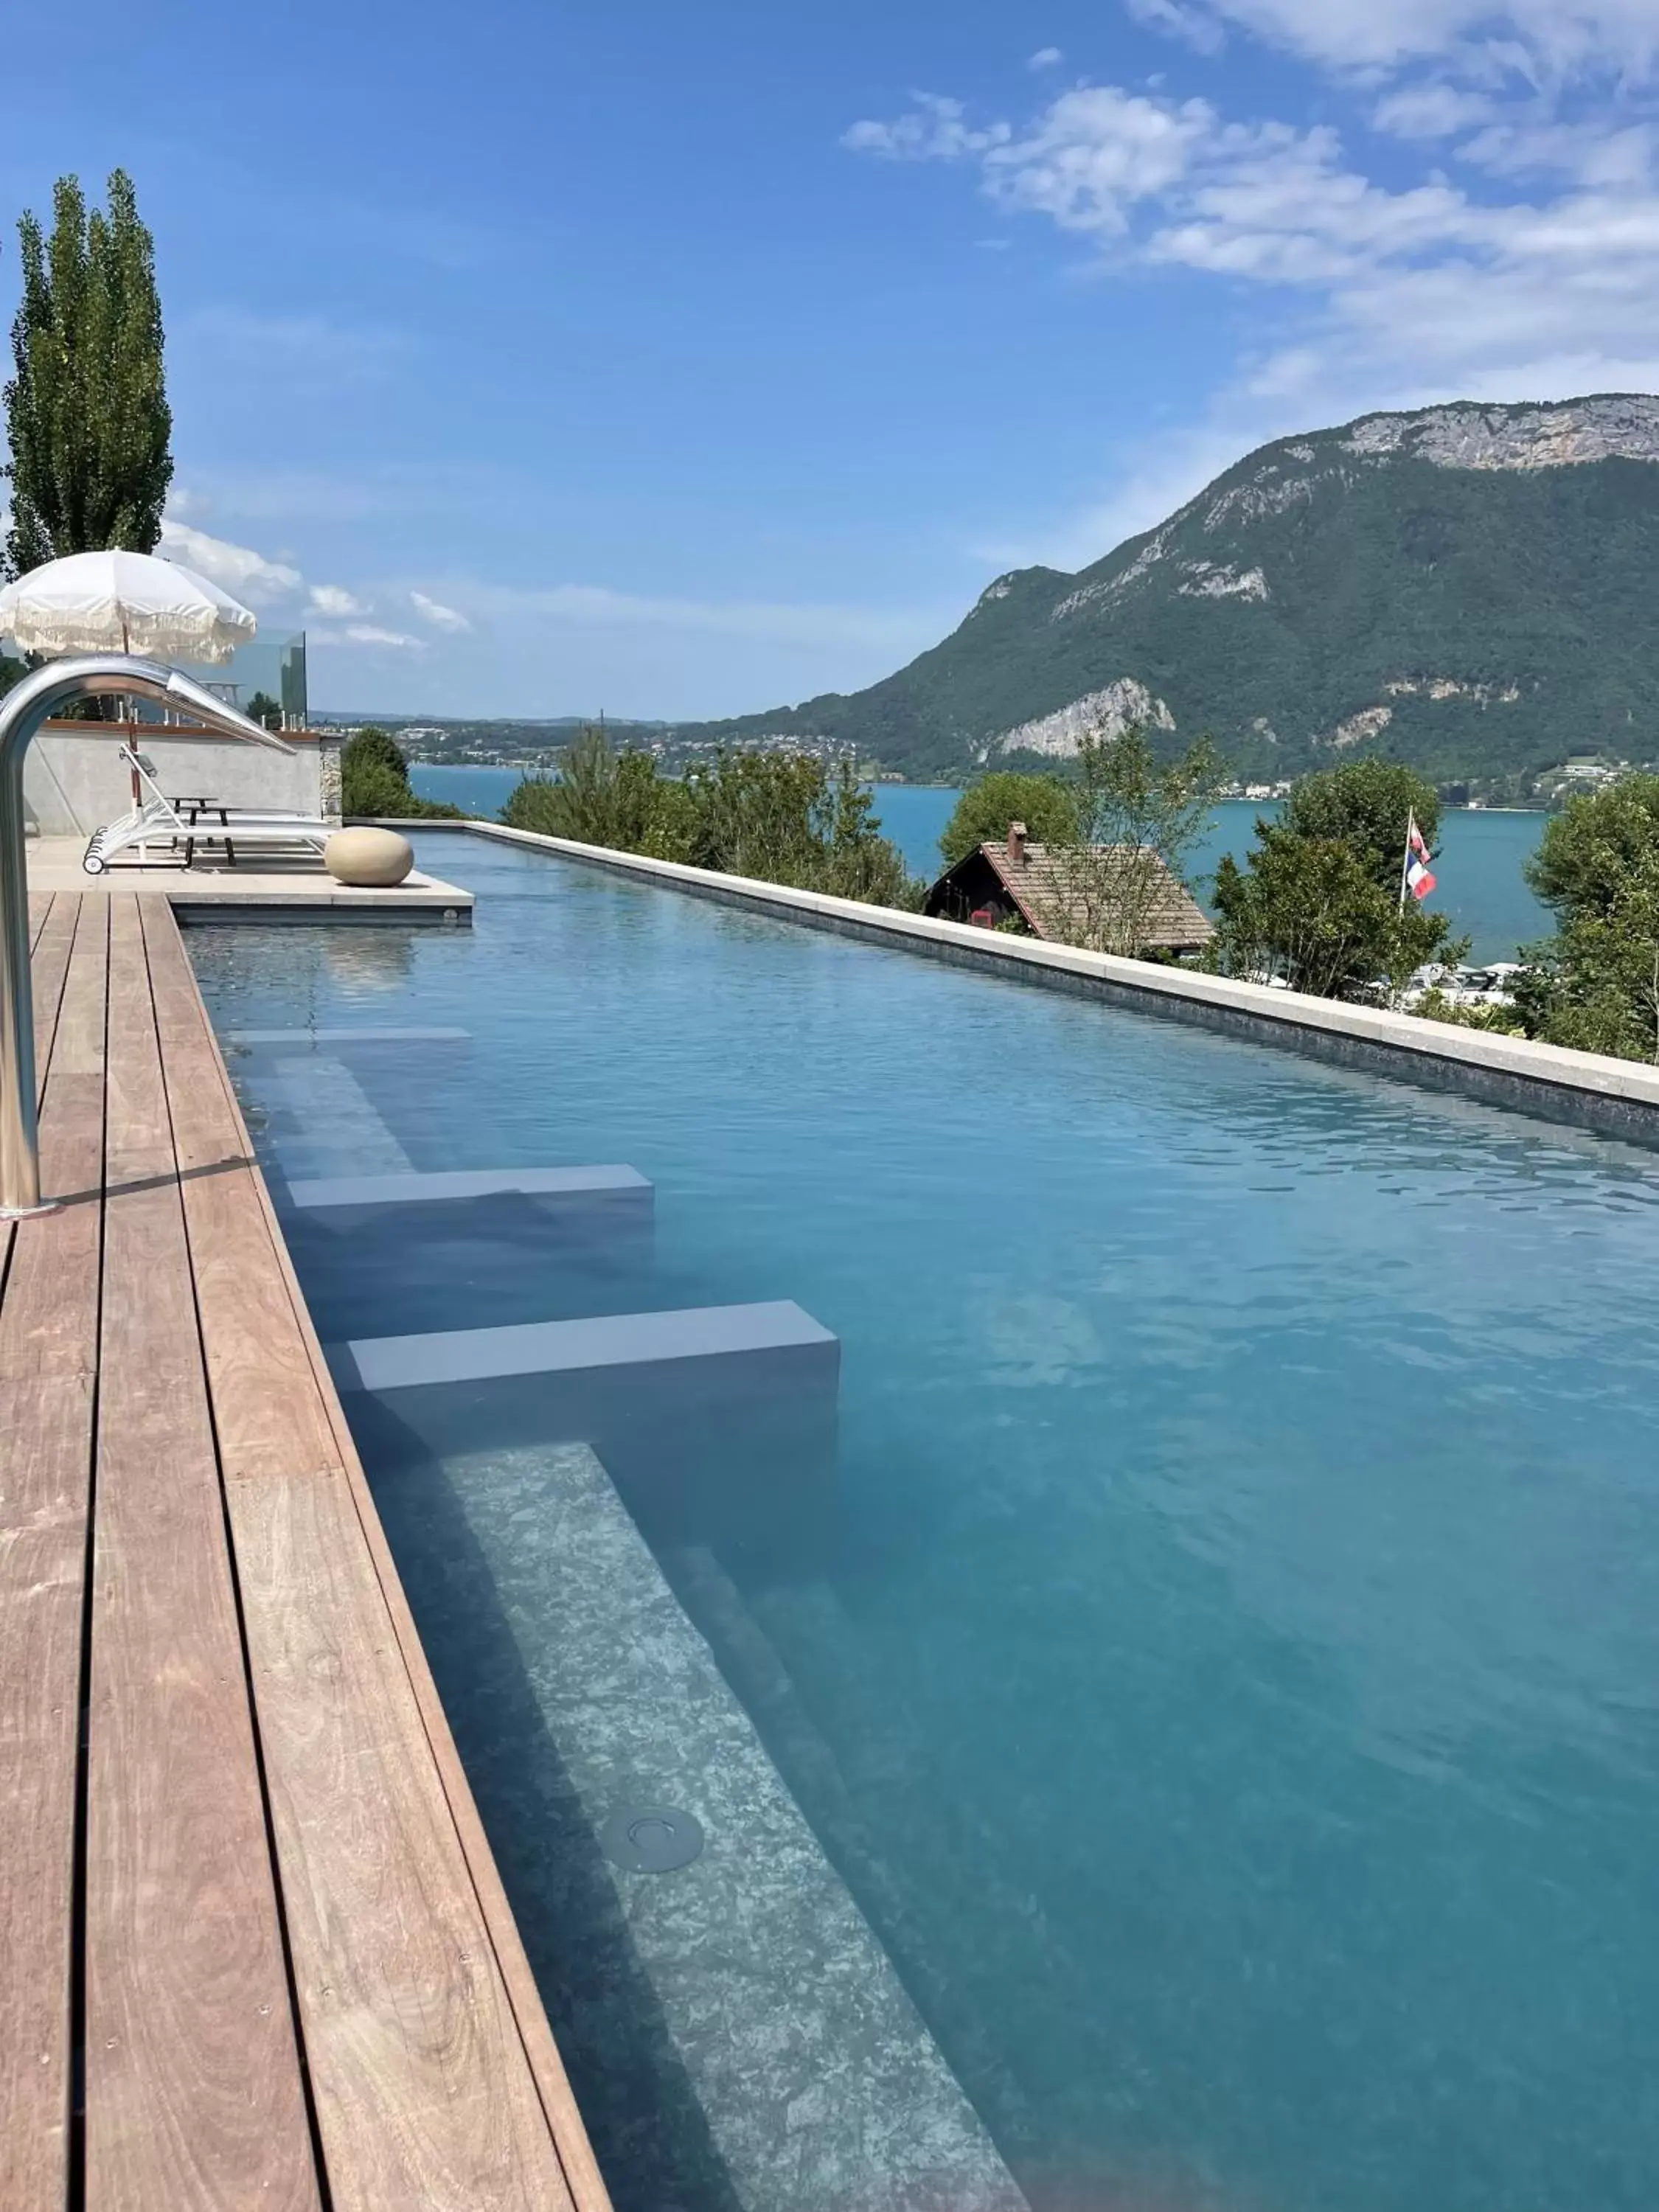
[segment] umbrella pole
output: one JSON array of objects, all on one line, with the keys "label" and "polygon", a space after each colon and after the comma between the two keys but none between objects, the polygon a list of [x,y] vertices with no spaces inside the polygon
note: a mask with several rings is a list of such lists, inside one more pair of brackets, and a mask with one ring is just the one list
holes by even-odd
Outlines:
[{"label": "umbrella pole", "polygon": [[[120,725],[124,742],[131,750],[134,725],[129,715],[130,702],[124,694],[119,702],[121,710]],[[130,786],[132,805],[135,811],[143,805],[143,791],[139,774],[136,765],[130,764]],[[122,626],[122,653],[131,654],[128,626],[124,617]],[[148,863],[147,846],[142,843],[139,848],[141,863]]]}]

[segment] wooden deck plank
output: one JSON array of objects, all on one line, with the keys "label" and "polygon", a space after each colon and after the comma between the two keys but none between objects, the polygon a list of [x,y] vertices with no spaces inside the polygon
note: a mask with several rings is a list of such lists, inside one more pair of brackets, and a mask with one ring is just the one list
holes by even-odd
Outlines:
[{"label": "wooden deck plank", "polygon": [[226,1079],[176,924],[163,901],[145,902],[143,925],[195,1277],[222,1468],[227,1481],[250,1475],[309,1473],[341,1466],[338,1445],[325,1413],[296,1310],[296,1297],[276,1255],[245,1127]]},{"label": "wooden deck plank", "polygon": [[28,921],[30,941],[32,952],[38,941],[40,930],[58,896],[56,893],[41,893],[31,892],[28,896]]},{"label": "wooden deck plank", "polygon": [[[62,2212],[68,2185],[73,1835],[88,1493],[97,1450],[86,1856],[86,2203],[89,2212],[316,2211],[319,2194],[276,1911],[281,1880],[332,2203],[339,2212],[609,2211],[609,2205],[233,1093],[168,909],[123,895],[32,902],[45,1187],[70,1203],[18,1231],[0,1328],[0,2203],[6,2212]],[[273,1876],[226,1522],[231,1516],[281,1875]]]},{"label": "wooden deck plank", "polygon": [[5,1298],[0,1311],[0,2203],[10,2212],[61,2212],[67,2191],[76,1761],[94,1377],[96,1354],[103,1120],[104,922],[100,914],[76,916],[77,900],[59,898],[38,920],[36,1010],[45,1096],[40,1136],[45,1188],[89,1194],[59,1212],[18,1224]]},{"label": "wooden deck plank", "polygon": [[[186,1178],[183,1186],[199,1282],[214,1278],[241,1297],[256,1267],[272,1267],[281,1288],[258,1286],[252,1301],[264,1330],[277,1326],[284,1297],[330,1446],[323,1462],[345,1473],[309,1477],[290,1437],[286,1472],[250,1431],[240,1462],[247,1478],[227,1483],[278,1843],[296,1977],[335,2206],[543,2206],[611,2209],[352,1443],[259,1175],[246,1177],[265,1234],[263,1259],[240,1212],[204,1200],[219,1177]],[[191,1100],[204,1159],[248,1155],[246,1131],[177,933],[147,912],[152,965],[174,1101]],[[238,1325],[229,1310],[221,1324],[204,1316],[216,1417],[224,1433],[233,1395],[246,1392],[250,1351],[232,1342]],[[220,1268],[208,1246],[234,1231],[238,1264]]]},{"label": "wooden deck plank", "polygon": [[346,2212],[568,2212],[571,2202],[382,1601],[343,1477],[325,1474],[234,1485],[232,1510],[301,2005],[334,2207]]},{"label": "wooden deck plank", "polygon": [[37,1088],[43,1083],[80,906],[79,898],[51,894],[36,911],[32,904],[32,968]]},{"label": "wooden deck plank", "polygon": [[92,1609],[86,1898],[86,2201],[91,2212],[314,2212],[319,2199],[284,1969],[180,1198],[143,936],[134,896],[110,896],[106,1182]]}]

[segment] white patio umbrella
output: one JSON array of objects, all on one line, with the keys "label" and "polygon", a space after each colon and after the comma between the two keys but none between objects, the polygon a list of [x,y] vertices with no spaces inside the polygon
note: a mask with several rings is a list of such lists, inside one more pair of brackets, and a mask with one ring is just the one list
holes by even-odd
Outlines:
[{"label": "white patio umbrella", "polygon": [[254,614],[205,578],[168,560],[118,549],[73,555],[44,564],[0,589],[0,634],[9,635],[24,651],[46,655],[118,651],[161,661],[222,664],[257,633]]},{"label": "white patio umbrella", "polygon": [[[9,635],[21,649],[46,657],[116,651],[161,662],[223,663],[257,632],[255,616],[206,578],[165,559],[117,548],[70,556],[37,567],[0,590],[0,635]],[[137,769],[131,771],[133,803],[141,798]],[[133,727],[124,720],[121,726],[130,743]]]}]

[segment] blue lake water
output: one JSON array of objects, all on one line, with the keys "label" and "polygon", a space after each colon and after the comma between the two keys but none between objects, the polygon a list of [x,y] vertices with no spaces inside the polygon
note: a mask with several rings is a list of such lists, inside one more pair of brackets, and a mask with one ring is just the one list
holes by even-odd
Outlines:
[{"label": "blue lake water", "polygon": [[[1522,864],[1537,846],[1546,817],[1535,812],[1460,810],[1442,815],[1439,888],[1432,903],[1452,917],[1455,928],[1472,938],[1472,957],[1478,960],[1512,959],[1518,946],[1552,933],[1553,920],[1534,898],[1522,875]],[[961,793],[957,788],[882,784],[875,789],[876,811],[914,873],[932,878],[939,869],[938,840]],[[458,805],[486,818],[495,817],[519,781],[518,771],[504,769],[416,766],[410,780],[420,795]],[[1255,820],[1265,810],[1249,802],[1229,802],[1218,808],[1210,832],[1194,850],[1189,872],[1201,899],[1224,853],[1242,860],[1252,841]]]},{"label": "blue lake water", "polygon": [[[793,2082],[787,2128],[854,2134],[842,2179],[760,2192],[763,2092],[792,2064],[793,2014],[757,1972],[744,2021],[698,2013],[698,1988],[789,1900],[777,1808],[735,1749],[686,1779],[684,1746],[623,1731],[626,1668],[696,1625],[728,1692],[1036,2212],[1650,2212],[1658,2172],[1659,1493],[1659,1188],[1653,1155],[1477,1104],[733,911],[548,859],[430,834],[420,858],[477,890],[475,929],[193,927],[188,941],[220,1030],[449,1024],[470,1046],[231,1059],[280,1200],[283,1175],[629,1163],[656,1185],[655,1237],[569,1239],[495,1221],[295,1249],[324,1338],[792,1299],[841,1340],[834,1418],[758,1378],[643,1429],[644,1399],[592,1418],[672,1601],[637,1637],[599,1613],[578,1650],[556,1557],[588,1529],[531,1403],[499,1437],[483,1397],[461,1406],[448,1443],[368,1416],[358,1430],[385,1520],[565,2055],[621,2212],[860,2212],[970,2202],[893,2187],[902,2132],[850,2123],[855,2068]],[[702,1868],[732,1886],[726,1917],[690,1942],[672,1872],[616,1886],[572,1807],[665,1788],[659,1755],[708,1832]],[[839,1988],[845,1931],[826,1906],[821,1957],[793,1991],[803,2020]]]}]

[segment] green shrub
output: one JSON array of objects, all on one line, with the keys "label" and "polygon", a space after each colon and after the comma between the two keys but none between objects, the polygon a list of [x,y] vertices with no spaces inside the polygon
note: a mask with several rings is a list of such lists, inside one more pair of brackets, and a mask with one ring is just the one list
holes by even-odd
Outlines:
[{"label": "green shrub", "polygon": [[1279,820],[1257,819],[1255,845],[1243,868],[1224,855],[1217,870],[1213,898],[1219,918],[1215,960],[1227,972],[1242,976],[1278,975],[1296,989],[1334,998],[1367,999],[1401,988],[1414,969],[1433,961],[1454,963],[1467,951],[1467,940],[1451,943],[1449,919],[1399,896],[1407,824],[1413,815],[1431,848],[1439,815],[1434,789],[1410,769],[1383,761],[1364,761],[1304,777],[1294,787]]},{"label": "green shrub", "polygon": [[375,726],[367,726],[347,741],[341,756],[343,816],[349,818],[368,815],[400,818],[466,819],[461,808],[419,798],[409,785],[406,757],[388,731]]},{"label": "green shrub", "polygon": [[939,840],[939,851],[947,871],[985,842],[1003,842],[1012,823],[1023,820],[1033,842],[1061,844],[1077,836],[1077,803],[1073,790],[1060,777],[1040,772],[998,771],[981,777],[963,792]]},{"label": "green shrub", "polygon": [[563,755],[559,775],[524,777],[502,810],[501,820],[513,828],[879,903],[916,908],[926,887],[909,879],[898,849],[881,836],[872,799],[848,763],[831,775],[815,756],[723,751],[678,780],[660,774],[653,755],[635,750],[616,752],[603,730],[585,730]]}]

